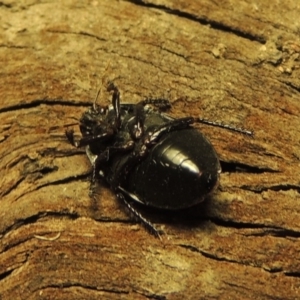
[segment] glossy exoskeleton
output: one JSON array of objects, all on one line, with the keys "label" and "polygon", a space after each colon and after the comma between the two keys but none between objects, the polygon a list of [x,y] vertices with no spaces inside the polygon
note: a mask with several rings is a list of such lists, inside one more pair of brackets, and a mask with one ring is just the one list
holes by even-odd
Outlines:
[{"label": "glossy exoskeleton", "polygon": [[[112,105],[108,107],[99,106],[95,104],[84,113],[80,120],[80,130],[83,137],[75,143],[73,130],[67,130],[66,135],[71,144],[77,147],[86,147],[86,152],[93,166],[93,174],[91,187],[93,187],[97,176],[104,178],[117,196],[144,225],[157,236],[160,236],[155,227],[132,206],[135,201],[151,207],[170,210],[177,210],[187,208],[199,203],[215,189],[218,183],[221,169],[218,157],[213,147],[203,134],[192,126],[196,122],[225,128],[245,134],[252,135],[250,131],[199,118],[189,117],[175,119],[161,112],[171,107],[169,101],[164,99],[146,99],[136,104],[120,104],[120,97],[119,90],[113,83],[109,83],[107,90],[112,92]],[[156,107],[156,109],[152,109],[149,105]]]}]

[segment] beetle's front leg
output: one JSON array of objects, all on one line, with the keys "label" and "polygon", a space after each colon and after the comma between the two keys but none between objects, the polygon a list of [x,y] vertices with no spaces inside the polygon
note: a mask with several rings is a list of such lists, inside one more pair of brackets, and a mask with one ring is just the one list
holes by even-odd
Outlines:
[{"label": "beetle's front leg", "polygon": [[134,143],[133,141],[129,141],[128,143],[116,145],[115,146],[107,147],[107,149],[101,153],[97,155],[93,154],[89,146],[86,149],[86,153],[92,165],[93,169],[92,177],[91,181],[90,190],[90,196],[93,197],[94,192],[96,184],[96,179],[98,175],[105,176],[105,174],[100,174],[102,168],[104,163],[106,163],[113,155],[121,153],[125,153],[132,150],[134,147]]},{"label": "beetle's front leg", "polygon": [[68,140],[74,147],[79,148],[97,142],[101,142],[105,141],[114,135],[114,131],[112,128],[108,128],[106,132],[101,133],[95,136],[91,135],[87,135],[83,137],[77,142],[75,141],[74,136],[74,130],[70,129],[71,130],[66,130],[65,133]]}]

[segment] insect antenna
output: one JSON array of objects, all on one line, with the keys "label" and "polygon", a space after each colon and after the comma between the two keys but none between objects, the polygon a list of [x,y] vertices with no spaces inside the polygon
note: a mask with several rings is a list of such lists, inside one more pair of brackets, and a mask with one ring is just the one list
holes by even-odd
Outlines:
[{"label": "insect antenna", "polygon": [[96,108],[96,103],[100,94],[102,93],[102,85],[98,90],[98,91],[94,100],[93,105],[93,109],[95,112]]},{"label": "insect antenna", "polygon": [[101,84],[98,90],[95,98],[93,104],[93,110],[97,110],[97,104],[96,104],[98,99],[102,94],[103,86],[105,86],[106,85],[105,80],[106,82],[106,78],[107,72],[110,67],[110,60],[109,60],[104,70],[103,75],[101,80]]}]

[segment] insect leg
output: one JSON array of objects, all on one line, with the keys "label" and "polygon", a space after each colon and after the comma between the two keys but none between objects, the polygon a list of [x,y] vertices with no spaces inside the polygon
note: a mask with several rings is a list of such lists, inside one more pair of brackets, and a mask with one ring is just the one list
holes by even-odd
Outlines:
[{"label": "insect leg", "polygon": [[147,230],[155,236],[161,239],[160,233],[159,232],[151,222],[149,221],[138,212],[125,198],[125,197],[122,193],[118,192],[117,195],[118,199],[122,201],[133,215],[144,225]]},{"label": "insect leg", "polygon": [[208,125],[222,128],[236,132],[251,136],[253,135],[253,131],[247,130],[243,128],[239,128],[226,124],[224,124],[220,122],[212,121],[203,118],[197,117],[199,118],[193,118],[194,120],[193,124],[194,123],[200,123]]},{"label": "insect leg", "polygon": [[130,129],[130,133],[131,137],[133,140],[137,140],[142,136],[144,132],[144,128],[145,114],[144,108],[139,102],[134,108],[134,112],[135,116],[134,120],[134,124]]},{"label": "insect leg", "polygon": [[150,104],[156,107],[160,110],[163,111],[167,110],[171,108],[171,104],[170,104],[169,100],[161,98],[147,98],[139,102],[141,104],[144,106],[148,104]]},{"label": "insect leg", "polygon": [[124,153],[129,151],[133,149],[134,145],[134,141],[130,141],[127,143],[118,145],[110,147],[109,147],[103,152],[97,155],[93,154],[89,146],[86,149],[86,153],[92,165],[93,169],[92,177],[91,181],[90,190],[90,197],[94,198],[94,192],[96,184],[96,177],[100,174],[103,164],[107,162],[114,154],[119,153]]},{"label": "insect leg", "polygon": [[66,130],[66,132],[65,133],[67,138],[72,145],[77,148],[83,147],[95,142],[101,142],[106,140],[111,137],[114,133],[114,131],[110,128],[108,128],[107,132],[104,132],[95,136],[91,135],[82,137],[78,142],[75,141],[74,136],[74,132],[71,128],[71,130]]},{"label": "insect leg", "polygon": [[93,169],[92,176],[90,184],[89,192],[89,196],[96,202],[95,196],[96,182],[96,177],[98,176],[101,169],[102,164],[108,160],[109,158],[109,152],[107,151],[105,151],[98,155],[94,155],[91,151],[89,147],[87,147],[86,150],[87,155],[92,165]]}]

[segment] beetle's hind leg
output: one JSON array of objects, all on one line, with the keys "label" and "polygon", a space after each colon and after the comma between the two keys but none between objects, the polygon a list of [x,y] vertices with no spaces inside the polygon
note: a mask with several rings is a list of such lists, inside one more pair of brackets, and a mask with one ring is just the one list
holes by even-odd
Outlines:
[{"label": "beetle's hind leg", "polygon": [[148,105],[148,104],[152,105],[157,108],[161,111],[165,111],[170,109],[171,107],[170,101],[166,99],[160,98],[147,98],[143,100],[138,103],[144,106]]},{"label": "beetle's hind leg", "polygon": [[160,231],[157,229],[156,228],[151,222],[141,215],[141,213],[139,212],[126,200],[124,195],[122,195],[124,194],[120,192],[116,194],[117,198],[122,201],[125,205],[138,221],[139,221],[143,224],[146,229],[156,237],[160,239],[161,239]]}]

